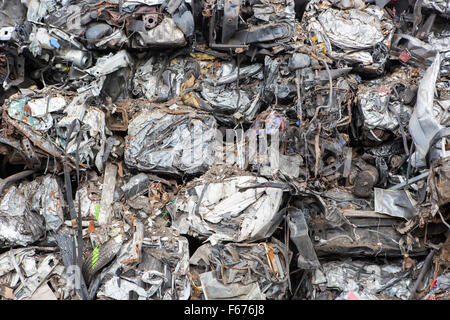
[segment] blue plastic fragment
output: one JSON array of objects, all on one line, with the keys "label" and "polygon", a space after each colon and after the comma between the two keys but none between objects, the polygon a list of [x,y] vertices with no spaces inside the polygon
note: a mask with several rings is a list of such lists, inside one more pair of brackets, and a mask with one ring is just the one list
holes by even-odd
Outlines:
[{"label": "blue plastic fragment", "polygon": [[55,39],[51,38],[50,41],[50,45],[55,48],[58,49],[60,48],[60,46],[59,42]]}]

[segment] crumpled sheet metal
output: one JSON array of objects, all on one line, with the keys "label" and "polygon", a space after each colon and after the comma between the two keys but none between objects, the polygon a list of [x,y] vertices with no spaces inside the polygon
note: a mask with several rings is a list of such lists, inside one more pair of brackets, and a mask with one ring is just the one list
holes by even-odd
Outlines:
[{"label": "crumpled sheet metal", "polygon": [[172,18],[166,17],[155,27],[145,32],[138,31],[134,37],[132,41],[132,46],[135,48],[160,47],[181,47],[186,44],[186,40],[184,34],[176,25]]},{"label": "crumpled sheet metal", "polygon": [[410,107],[402,105],[398,102],[390,102],[390,94],[382,89],[377,90],[372,90],[358,96],[358,101],[364,120],[364,127],[369,130],[378,129],[388,130],[394,132],[398,132],[399,124],[397,117],[389,109],[389,107],[393,108],[396,112],[404,117],[405,115],[410,116],[412,112]]},{"label": "crumpled sheet metal", "polygon": [[441,60],[441,56],[437,54],[433,63],[426,71],[419,85],[416,104],[412,115],[409,122],[409,131],[415,145],[417,151],[413,154],[412,158],[413,160],[412,165],[416,167],[423,166],[427,152],[434,146],[430,146],[431,141],[437,132],[441,130],[443,127],[435,118],[433,111],[433,104],[435,92],[435,85],[439,70]]},{"label": "crumpled sheet metal", "polygon": [[37,99],[30,99],[27,97],[23,97],[19,99],[10,101],[6,101],[3,107],[4,109],[8,110],[8,115],[12,118],[23,122],[39,131],[47,131],[53,127],[53,117],[51,116],[51,112],[62,111],[66,103],[64,97],[49,97]]},{"label": "crumpled sheet metal", "polygon": [[154,108],[141,111],[130,122],[126,139],[125,156],[125,162],[129,167],[138,169],[142,171],[161,172],[177,174],[205,172],[214,161],[214,150],[209,147],[214,143],[216,135],[216,122],[213,116],[181,110],[177,113],[177,108],[172,108],[172,113]]},{"label": "crumpled sheet metal", "polygon": [[0,12],[0,27],[13,26],[22,24],[26,16],[26,8],[20,0],[12,0],[8,1],[2,1],[2,9]]},{"label": "crumpled sheet metal", "polygon": [[198,77],[199,69],[198,63],[191,58],[185,57],[178,57],[164,63],[168,57],[153,55],[144,63],[138,66],[133,78],[133,93],[137,95],[143,95],[151,101],[164,102],[176,96],[181,95],[183,90],[188,89],[188,84],[193,85],[193,81]]},{"label": "crumpled sheet metal", "polygon": [[265,300],[265,296],[261,292],[259,285],[256,283],[252,283],[245,285],[234,283],[229,284],[225,285],[217,279],[216,272],[212,271],[200,274],[199,279],[200,277],[201,287],[206,301],[207,300]]},{"label": "crumpled sheet metal", "polygon": [[418,214],[418,210],[416,201],[414,200],[409,192],[404,190],[386,190],[379,188],[374,188],[374,192],[375,212],[386,214],[391,216],[403,218],[407,220],[411,219]]},{"label": "crumpled sheet metal", "polygon": [[26,246],[40,239],[44,234],[46,230],[56,230],[63,224],[63,212],[64,200],[58,184],[55,178],[51,174],[43,177],[39,177],[31,183],[23,182],[18,186],[12,186],[3,196],[0,202],[0,240],[11,245],[19,245]]},{"label": "crumpled sheet metal", "polygon": [[[235,60],[227,61],[208,54],[191,53],[190,56],[174,58],[166,62],[167,57],[161,56],[153,56],[137,69],[133,82],[135,94],[142,94],[151,101],[164,102],[176,96],[180,97],[185,105],[205,110],[213,114],[219,123],[232,124],[243,118],[247,123],[253,120],[262,102],[264,83],[264,68],[260,62],[245,66],[238,66]],[[239,88],[235,85],[239,80]]]},{"label": "crumpled sheet metal", "polygon": [[130,240],[124,243],[112,264],[104,269],[99,277],[101,282],[97,296],[121,300],[129,300],[133,290],[137,296],[133,299],[144,300],[171,300],[176,299],[185,300],[189,299],[191,287],[187,274],[189,270],[189,251],[187,239],[180,236],[171,228],[156,225],[146,230],[142,245],[140,260],[131,261],[136,257],[132,257],[134,243]]},{"label": "crumpled sheet metal", "polygon": [[[170,286],[170,289],[165,288],[166,292],[161,294],[164,299],[175,299],[186,300],[190,297],[191,286],[187,274],[190,270],[189,261],[189,244],[187,239],[181,236],[171,228],[160,228],[163,230],[152,230],[148,238],[144,238],[143,247],[143,255],[142,268],[149,269],[149,266],[154,266],[157,260],[158,264],[165,263],[163,270],[159,269],[166,279],[166,283],[163,287]],[[152,284],[149,276],[145,282]]]},{"label": "crumpled sheet metal", "polygon": [[316,234],[323,233],[321,237],[315,237],[314,246],[317,256],[321,259],[332,256],[338,255],[342,257],[363,258],[371,258],[380,255],[392,258],[400,257],[406,252],[411,256],[423,257],[426,253],[426,248],[414,242],[411,243],[411,247],[405,249],[407,243],[407,237],[400,234],[393,226],[393,224],[399,226],[400,222],[396,220],[381,220],[378,218],[367,219],[353,219],[349,221],[357,226],[353,231],[348,228],[332,228],[322,224],[316,226],[311,230]]},{"label": "crumpled sheet metal", "polygon": [[373,16],[366,12],[352,9],[345,11],[329,9],[319,15],[318,19],[323,27],[323,32],[328,37],[332,44],[343,49],[367,49],[384,40],[384,37],[381,31],[381,23],[376,16]]},{"label": "crumpled sheet metal", "polygon": [[411,58],[408,62],[418,66],[430,66],[433,62],[437,53],[441,50],[412,36],[405,34],[395,34],[392,40],[392,45],[391,56],[395,51],[399,56],[403,50],[408,53]]},{"label": "crumpled sheet metal", "polygon": [[[445,33],[443,34],[430,33],[428,36],[427,41],[433,48],[441,53],[443,53],[443,60],[446,61],[449,59],[448,53],[450,50],[450,37],[446,36],[445,37]],[[433,62],[432,60],[430,64]],[[441,69],[442,71],[442,67],[441,65]]]},{"label": "crumpled sheet metal", "polygon": [[173,215],[173,227],[183,234],[195,235],[207,239],[213,244],[224,241],[240,242],[264,239],[270,236],[281,221],[282,215],[278,212],[282,200],[283,192],[280,188],[264,187],[250,188],[244,191],[239,191],[239,188],[248,187],[268,182],[266,178],[243,175],[223,179],[223,181],[213,182],[201,179],[186,187],[182,190],[176,201],[176,211]]},{"label": "crumpled sheet metal", "polygon": [[36,255],[37,247],[27,247],[29,248],[12,249],[0,255],[0,275],[2,284],[14,289],[12,295],[14,300],[33,299],[35,292],[44,285],[50,276],[54,273],[59,274],[59,258],[54,254],[42,254]]},{"label": "crumpled sheet metal", "polygon": [[124,195],[126,199],[131,199],[135,198],[135,197],[147,192],[151,182],[148,175],[144,173],[140,173],[130,178],[129,181],[120,188],[120,194]]},{"label": "crumpled sheet metal", "polygon": [[[106,139],[106,133],[110,133],[106,127],[105,114],[100,108],[94,107],[85,108],[85,101],[80,104],[77,103],[83,100],[81,95],[74,98],[67,94],[63,95],[50,93],[45,91],[46,97],[40,98],[38,93],[31,96],[17,94],[5,102],[3,106],[7,111],[8,120],[14,123],[17,130],[29,138],[35,146],[45,151],[52,150],[52,156],[62,158],[67,154],[75,163],[75,154],[78,149],[80,165],[91,167],[95,164],[100,171],[104,170],[101,163]],[[74,120],[77,122],[71,141],[67,142],[67,133]],[[82,138],[79,142],[73,138],[77,131],[81,131]],[[56,135],[45,134],[55,128]]]},{"label": "crumpled sheet metal", "polygon": [[[14,165],[26,163],[38,177],[8,186],[0,197],[0,248],[40,245],[8,251],[0,256],[0,297],[8,299],[37,299],[41,297],[64,299],[199,299],[269,299],[304,298],[291,290],[313,274],[313,284],[299,285],[308,298],[366,299],[393,298],[406,299],[417,270],[406,267],[425,256],[429,246],[438,247],[447,227],[434,214],[445,214],[448,206],[448,174],[444,140],[439,141],[425,159],[430,170],[429,181],[419,180],[399,191],[388,190],[404,184],[406,169],[412,177],[417,177],[417,168],[409,169],[410,134],[404,134],[406,123],[416,116],[416,128],[409,128],[416,145],[430,145],[437,128],[445,128],[450,118],[448,80],[449,69],[448,27],[440,25],[448,13],[443,1],[424,1],[423,22],[436,20],[430,31],[422,23],[417,34],[411,28],[413,6],[401,19],[386,1],[340,0],[310,0],[301,25],[295,18],[294,0],[238,1],[237,27],[224,33],[223,0],[197,2],[178,0],[101,1],[3,0],[0,16],[0,99],[5,98],[0,156]],[[66,286],[59,261],[62,257],[66,269],[73,265],[75,221],[62,219],[67,208],[61,192],[65,190],[56,175],[68,158],[71,169],[69,181],[76,182],[75,212],[80,204],[84,253],[82,289],[74,291]],[[279,157],[265,153],[254,164],[246,159],[251,136],[244,135],[243,141],[216,143],[218,123],[237,133],[239,127],[259,130],[272,137],[258,140],[260,149],[281,141]],[[366,195],[356,194],[356,179],[371,166],[374,180]],[[130,121],[111,126],[111,115],[118,111]],[[372,261],[380,256],[389,259],[390,265],[376,266]],[[412,117],[418,79],[424,75],[415,109]],[[191,239],[196,248],[198,241],[210,241],[189,254]],[[438,277],[437,286],[447,288],[447,278]],[[331,259],[338,257],[367,260],[339,262]],[[291,253],[280,240],[284,233],[284,240],[293,243]],[[392,259],[404,257],[405,271]],[[216,155],[232,149],[225,161]],[[303,271],[291,273],[288,268],[291,263]],[[430,271],[424,284],[439,276]],[[215,23],[205,25],[214,9]],[[97,248],[100,252],[96,265],[91,264]],[[66,137],[73,123],[75,127],[71,137]],[[147,172],[164,174],[164,180]],[[128,131],[126,138],[116,131]],[[316,174],[311,176],[315,160]]]},{"label": "crumpled sheet metal", "polygon": [[46,230],[50,230],[57,231],[64,221],[63,210],[63,206],[65,206],[64,198],[60,187],[56,178],[49,174],[47,175],[36,179],[27,186],[31,188],[36,188],[36,191],[32,197],[31,202],[31,207],[30,209],[40,213],[45,218]]},{"label": "crumpled sheet metal", "polygon": [[15,261],[17,265],[21,265],[24,260],[28,257],[29,259],[35,255],[35,249],[31,247],[26,248],[12,249],[11,252],[5,252],[0,255],[0,277],[2,277],[10,272],[15,270],[14,262],[12,261],[11,256],[15,257]]},{"label": "crumpled sheet metal", "polygon": [[84,70],[89,74],[96,77],[100,77],[105,76],[125,67],[133,66],[133,60],[129,53],[125,50],[122,50],[114,54],[111,53],[98,59],[96,65],[91,68]]},{"label": "crumpled sheet metal", "polygon": [[[55,142],[65,149],[66,153],[75,156],[76,152],[78,151],[80,162],[90,167],[96,166],[99,171],[103,171],[103,164],[100,160],[102,159],[106,137],[106,130],[105,115],[103,111],[96,107],[91,107],[84,110],[83,114],[78,119],[78,115],[74,115],[69,113],[58,122],[57,127],[59,131],[59,136]],[[66,136],[72,121],[77,119],[82,122],[78,122],[77,127],[82,137],[81,141],[77,141],[77,139],[72,139],[71,141],[67,142]],[[67,112],[69,108],[65,110]]]},{"label": "crumpled sheet metal", "polygon": [[283,1],[279,1],[283,6],[280,11],[271,6],[272,1],[268,0],[261,0],[252,6],[253,12],[253,16],[258,19],[265,22],[269,21],[273,19],[279,20],[291,23],[293,26],[295,18],[294,5],[294,1],[288,0]]},{"label": "crumpled sheet metal", "polygon": [[[277,1],[275,8],[272,0],[260,0],[256,2],[242,2],[230,3],[227,11],[227,5],[220,1],[214,0],[215,1],[205,2],[201,5],[202,14],[206,21],[207,25],[203,24],[202,28],[208,28],[210,47],[219,50],[225,50],[239,48],[246,50],[250,47],[255,53],[272,55],[273,51],[270,49],[286,43],[294,37],[295,7],[295,0],[283,0]],[[238,16],[244,17],[245,23],[240,22]]]},{"label": "crumpled sheet metal", "polygon": [[[393,23],[386,13],[376,6],[368,6],[364,8],[358,9],[359,7],[343,10],[332,8],[330,2],[319,3],[319,1],[314,0],[308,3],[305,14],[306,28],[311,34],[311,37],[315,37],[314,42],[322,43],[325,49],[325,53],[332,57],[341,58],[351,61],[357,61],[365,65],[370,65],[375,62],[371,52],[376,45],[381,44],[388,47],[394,32],[394,27]],[[347,53],[343,54],[338,51],[333,49],[333,47],[340,49]]]},{"label": "crumpled sheet metal", "polygon": [[257,63],[249,66],[240,67],[239,74],[240,89],[232,89],[238,77],[238,69],[236,64],[233,60],[232,62],[222,62],[217,70],[209,68],[207,76],[202,80],[200,95],[209,105],[213,113],[218,113],[218,120],[223,122],[235,114],[239,113],[248,121],[253,120],[259,108],[261,101],[261,94],[263,71],[263,66]]},{"label": "crumpled sheet metal", "polygon": [[449,4],[447,0],[423,0],[422,2],[422,6],[427,8],[431,8],[439,12],[445,16],[449,17],[450,15],[450,8]]},{"label": "crumpled sheet metal", "polygon": [[[365,7],[365,1],[363,0],[329,0],[329,2],[341,9],[343,10],[354,9],[364,9]],[[380,0],[377,0],[377,4],[378,6],[378,1]]]},{"label": "crumpled sheet metal", "polygon": [[449,293],[450,289],[450,273],[448,272],[443,274],[436,278],[436,280],[435,284],[436,284],[424,298],[426,300],[432,300],[432,296],[436,299],[437,296],[444,296],[440,299],[444,300],[448,300]]},{"label": "crumpled sheet metal", "polygon": [[266,22],[273,21],[280,21],[288,23],[293,26],[295,20],[294,1],[290,0],[279,1],[280,7],[276,9],[270,4],[274,3],[270,0],[259,0],[258,3],[252,4],[253,16],[258,20]]},{"label": "crumpled sheet metal", "polygon": [[52,254],[48,254],[44,258],[37,267],[35,274],[34,274],[26,279],[26,284],[22,284],[17,287],[14,292],[14,295],[19,299],[31,298],[36,291],[44,282],[58,265],[59,264],[59,260],[57,256]]},{"label": "crumpled sheet metal", "polygon": [[398,230],[405,219],[396,217],[391,214],[405,214],[400,206],[390,210],[391,216],[375,212],[372,204],[368,204],[364,199],[354,197],[351,193],[337,190],[324,193],[325,206],[336,209],[329,210],[329,214],[324,217],[316,215],[310,217],[308,223],[315,252],[321,260],[331,255],[338,255],[342,257],[365,258],[381,255],[392,258],[400,257],[406,252],[411,256],[422,256],[428,252],[424,246],[413,241],[406,248],[405,244],[409,243],[408,236],[403,236]]},{"label": "crumpled sheet metal", "polygon": [[[115,49],[126,47],[136,48],[184,46],[188,37],[192,36],[194,24],[192,13],[186,6],[191,1],[180,1],[170,10],[170,14],[163,11],[160,13],[162,1],[141,1],[119,2],[115,1],[106,3],[87,1],[80,1],[70,4],[53,1],[47,2],[32,1],[28,5],[28,20],[34,23],[34,28],[42,23],[56,27],[50,29],[54,38],[53,30],[57,30],[59,34],[65,34],[75,35],[80,38],[79,47],[84,45],[88,48]],[[66,38],[59,39],[74,43],[75,38]],[[53,49],[60,49],[58,43],[52,42],[57,45]],[[34,46],[39,51],[40,43]],[[42,42],[37,39],[37,43]]]},{"label": "crumpled sheet metal", "polygon": [[432,209],[431,213],[433,217],[440,209],[440,207],[450,203],[450,157],[446,157],[438,160],[434,162],[430,169],[430,174],[428,178],[427,185],[428,190]]},{"label": "crumpled sheet metal", "polygon": [[[215,245],[205,244],[198,248],[190,259],[191,273],[199,277],[203,294],[206,300],[252,300],[281,299],[286,294],[288,269],[286,264],[289,260],[285,246],[278,242],[263,242],[251,244],[238,244],[234,243]],[[209,266],[214,266],[214,270],[209,272],[205,269]]]},{"label": "crumpled sheet metal", "polygon": [[[321,287],[325,289],[339,289],[342,293],[337,299],[344,299],[349,292],[355,292],[365,295],[365,298],[374,299],[379,299],[374,294],[386,295],[392,298],[407,300],[410,295],[409,286],[413,284],[411,277],[405,277],[406,272],[402,270],[401,265],[389,264],[384,265],[368,264],[362,261],[351,261],[349,262],[332,262],[324,263],[321,270],[317,269],[313,275],[312,282],[313,286]],[[394,281],[400,279],[398,282]]]}]

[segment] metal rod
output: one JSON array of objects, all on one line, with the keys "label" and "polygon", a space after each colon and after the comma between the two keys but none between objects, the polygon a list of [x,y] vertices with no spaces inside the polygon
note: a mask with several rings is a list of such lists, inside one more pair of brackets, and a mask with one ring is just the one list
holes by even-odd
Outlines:
[{"label": "metal rod", "polygon": [[429,269],[431,265],[435,252],[434,250],[431,250],[427,257],[426,258],[424,264],[420,273],[411,291],[411,294],[409,300],[413,300],[415,299],[417,294],[417,290],[421,283],[425,275]]},{"label": "metal rod", "polygon": [[429,171],[426,172],[421,174],[411,179],[410,179],[406,182],[401,183],[388,188],[388,190],[397,190],[403,188],[403,187],[426,178],[429,176]]}]

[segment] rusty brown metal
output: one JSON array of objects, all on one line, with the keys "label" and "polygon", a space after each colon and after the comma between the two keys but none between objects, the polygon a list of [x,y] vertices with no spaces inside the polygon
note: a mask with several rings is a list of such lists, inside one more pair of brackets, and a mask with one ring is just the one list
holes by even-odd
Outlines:
[{"label": "rusty brown metal", "polygon": [[158,19],[159,17],[157,13],[153,13],[149,14],[144,14],[142,17],[146,30],[152,29],[158,25],[159,21]]},{"label": "rusty brown metal", "polygon": [[117,107],[114,113],[108,112],[110,111],[107,112],[106,121],[107,127],[112,131],[126,131],[128,128],[128,117],[126,109],[122,107]]},{"label": "rusty brown metal", "polygon": [[[61,161],[65,161],[65,157],[71,161],[67,164],[74,169],[75,169],[76,160],[70,155],[65,153],[62,149],[50,142],[46,140],[39,134],[35,132],[28,126],[22,123],[11,118],[4,112],[3,118],[7,123],[11,125],[29,139],[33,144],[35,146],[41,149],[45,152],[53,156]],[[87,165],[80,162],[79,165],[83,168],[87,168]]]}]

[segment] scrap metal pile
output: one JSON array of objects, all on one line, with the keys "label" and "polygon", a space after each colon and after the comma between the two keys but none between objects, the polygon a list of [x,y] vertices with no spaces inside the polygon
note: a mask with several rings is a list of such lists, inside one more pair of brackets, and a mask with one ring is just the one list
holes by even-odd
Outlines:
[{"label": "scrap metal pile", "polygon": [[2,107],[0,137],[0,299],[122,300],[277,299],[450,299],[450,277],[450,2],[443,0],[310,0],[0,0],[0,103]]}]

